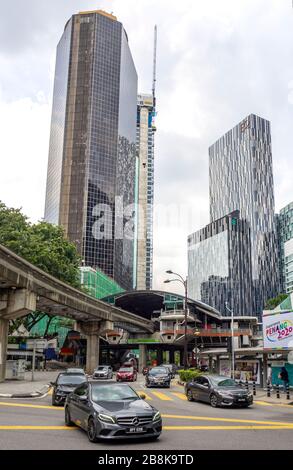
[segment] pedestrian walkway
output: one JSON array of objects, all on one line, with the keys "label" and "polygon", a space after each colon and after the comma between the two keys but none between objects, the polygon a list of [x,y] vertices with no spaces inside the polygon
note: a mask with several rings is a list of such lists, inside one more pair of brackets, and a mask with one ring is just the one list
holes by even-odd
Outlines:
[{"label": "pedestrian walkway", "polygon": [[26,395],[38,393],[46,393],[48,390],[48,384],[52,381],[54,381],[60,371],[34,371],[34,381],[32,381],[32,372],[25,372],[25,380],[6,380],[0,384],[0,396],[19,395],[21,394]]}]

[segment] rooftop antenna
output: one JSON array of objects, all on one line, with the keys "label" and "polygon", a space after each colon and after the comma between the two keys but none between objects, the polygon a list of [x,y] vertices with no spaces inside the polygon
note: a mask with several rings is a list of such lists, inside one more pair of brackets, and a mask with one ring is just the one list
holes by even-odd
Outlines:
[{"label": "rooftop antenna", "polygon": [[155,105],[155,99],[156,81],[156,71],[157,53],[157,25],[155,25],[154,30],[154,44],[153,63],[153,80],[152,91],[154,103],[154,107]]}]

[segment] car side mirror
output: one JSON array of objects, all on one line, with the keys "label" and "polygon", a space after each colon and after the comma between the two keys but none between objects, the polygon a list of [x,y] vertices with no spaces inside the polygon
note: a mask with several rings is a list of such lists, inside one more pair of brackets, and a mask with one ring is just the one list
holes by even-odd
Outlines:
[{"label": "car side mirror", "polygon": [[145,400],[146,399],[146,395],[143,393],[141,393],[140,396],[141,399]]}]

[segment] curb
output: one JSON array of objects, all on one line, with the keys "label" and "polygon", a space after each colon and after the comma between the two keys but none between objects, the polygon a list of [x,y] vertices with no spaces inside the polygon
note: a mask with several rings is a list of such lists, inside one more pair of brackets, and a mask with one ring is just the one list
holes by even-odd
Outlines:
[{"label": "curb", "polygon": [[52,385],[48,384],[44,386],[39,390],[35,392],[24,393],[6,394],[0,394],[0,398],[41,398],[47,395]]}]

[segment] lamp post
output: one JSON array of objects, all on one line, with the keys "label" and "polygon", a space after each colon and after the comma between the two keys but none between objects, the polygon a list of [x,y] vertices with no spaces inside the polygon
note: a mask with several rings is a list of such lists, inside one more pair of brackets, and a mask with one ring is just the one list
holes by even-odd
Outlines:
[{"label": "lamp post", "polygon": [[228,306],[228,302],[225,302],[225,306],[227,310],[231,313],[231,360],[232,377],[234,380],[235,376],[235,367],[234,348],[234,313],[232,308],[231,310]]},{"label": "lamp post", "polygon": [[184,307],[184,360],[183,358],[184,364],[185,371],[188,367],[188,359],[187,338],[187,288],[187,278],[185,279],[179,274],[172,271],[173,270],[169,270],[165,272],[179,277],[178,278],[165,280],[164,283],[168,283],[177,281],[183,284],[185,292]]},{"label": "lamp post", "polygon": [[198,352],[197,343],[197,339],[200,334],[200,331],[196,328],[194,333],[195,339],[195,356],[196,368],[198,368]]}]

